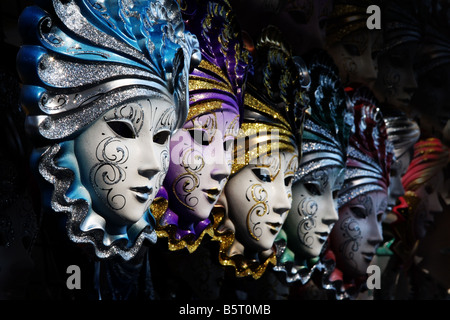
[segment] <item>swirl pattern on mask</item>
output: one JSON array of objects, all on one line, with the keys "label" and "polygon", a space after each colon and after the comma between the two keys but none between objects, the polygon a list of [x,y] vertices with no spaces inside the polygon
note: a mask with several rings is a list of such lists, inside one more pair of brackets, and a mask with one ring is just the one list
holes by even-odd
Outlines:
[{"label": "swirl pattern on mask", "polygon": [[268,193],[261,184],[253,184],[247,189],[246,193],[246,197],[247,201],[255,203],[251,208],[247,214],[247,227],[250,234],[252,238],[258,241],[261,236],[263,232],[261,227],[259,226],[261,222],[252,219],[254,216],[261,217],[265,215],[269,212],[270,208],[267,206],[266,201],[268,197]]},{"label": "swirl pattern on mask", "polygon": [[[91,197],[79,178],[79,163],[74,154],[73,140],[110,110],[120,105],[141,99],[160,98],[174,106],[176,116],[171,131],[185,121],[188,110],[187,90],[189,69],[198,65],[200,58],[197,38],[185,30],[178,5],[174,0],[127,1],[113,0],[94,1],[84,0],[61,1],[38,1],[38,6],[27,7],[20,16],[19,24],[24,45],[18,53],[18,71],[23,81],[21,96],[21,104],[27,111],[25,126],[36,147],[36,155],[33,159],[42,177],[52,185],[50,204],[54,210],[68,215],[66,221],[68,237],[74,242],[92,244],[98,258],[122,257],[127,260],[132,258],[139,250],[144,239],[155,241],[154,222],[151,213],[147,209],[139,222],[123,232],[110,234],[103,217],[92,209]],[[126,177],[124,167],[128,154],[126,147],[117,145],[118,141],[112,138],[102,141],[98,146],[98,165],[93,167],[90,179],[94,183],[113,186]],[[120,208],[126,204],[123,198],[107,188],[96,192],[107,193],[107,202],[111,208]],[[134,121],[134,134],[139,134],[142,116],[126,113],[130,109],[123,108],[116,114]]]},{"label": "swirl pattern on mask", "polygon": [[311,248],[314,242],[314,236],[309,234],[309,231],[315,228],[316,224],[316,218],[317,218],[316,214],[318,210],[318,205],[316,201],[309,197],[304,197],[299,203],[297,209],[298,214],[303,217],[299,223],[297,228],[297,232],[299,240],[303,244],[308,247]]},{"label": "swirl pattern on mask", "polygon": [[[96,149],[96,155],[98,162],[90,171],[91,182],[95,191],[100,198],[104,198],[103,192],[107,192],[106,201],[108,206],[114,210],[120,210],[126,205],[126,199],[124,195],[113,193],[113,186],[118,183],[126,180],[126,172],[123,166],[127,162],[129,155],[129,151],[125,144],[119,139],[112,137],[108,137],[101,141],[101,142]],[[104,185],[110,186],[110,188],[105,188]]]}]

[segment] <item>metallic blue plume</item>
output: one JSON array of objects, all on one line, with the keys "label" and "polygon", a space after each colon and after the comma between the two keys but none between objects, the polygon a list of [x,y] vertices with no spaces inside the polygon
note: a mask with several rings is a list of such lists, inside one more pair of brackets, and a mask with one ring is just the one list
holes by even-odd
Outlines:
[{"label": "metallic blue plume", "polygon": [[[118,92],[126,93],[131,88],[141,90],[136,94],[143,95],[149,90],[173,100],[179,112],[179,126],[184,122],[188,111],[187,84],[189,71],[201,58],[196,37],[185,31],[177,3],[169,0],[144,1],[140,0],[76,0],[68,1],[54,0],[42,6],[48,11],[36,6],[26,8],[20,17],[19,26],[25,44],[21,49],[17,58],[17,67],[24,86],[22,92],[22,104],[29,114],[26,124],[28,132],[46,139],[63,139],[78,132],[92,122],[125,96],[118,98]],[[73,114],[79,111],[87,113],[90,108],[96,109],[81,121],[74,121]],[[97,102],[108,97],[108,106],[99,109]],[[76,125],[69,129],[60,130],[69,120]]]}]

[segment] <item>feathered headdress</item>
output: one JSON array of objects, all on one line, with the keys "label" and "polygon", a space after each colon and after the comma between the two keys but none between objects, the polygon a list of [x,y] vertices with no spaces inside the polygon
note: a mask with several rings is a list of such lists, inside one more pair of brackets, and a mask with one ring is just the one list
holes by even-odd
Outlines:
[{"label": "feathered headdress", "polygon": [[42,7],[34,6],[26,8],[20,17],[19,26],[25,44],[20,50],[17,57],[17,68],[22,81],[21,104],[27,112],[25,128],[40,148],[32,158],[45,180],[53,185],[51,205],[55,211],[68,213],[67,231],[71,240],[78,243],[93,243],[98,257],[105,258],[117,255],[129,260],[136,254],[145,238],[156,241],[152,215],[147,211],[140,220],[119,234],[110,234],[106,231],[105,220],[93,211],[89,194],[82,184],[79,175],[79,168],[73,150],[73,139],[106,112],[123,103],[141,98],[156,97],[164,98],[174,104],[177,115],[177,127],[184,123],[188,110],[188,75],[191,67],[195,67],[201,59],[196,37],[185,31],[177,3],[171,0],[106,0],[100,1],[78,0],[67,1],[57,0],[42,0]]},{"label": "feathered headdress", "polygon": [[288,47],[283,42],[280,31],[275,26],[269,26],[262,31],[260,39],[256,46],[254,74],[249,80],[244,100],[244,111],[240,133],[235,142],[235,150],[231,176],[235,175],[240,170],[260,156],[266,153],[277,152],[285,150],[292,152],[296,149],[300,150],[305,111],[308,107],[308,102],[305,95],[305,82],[308,77],[305,67],[301,59],[292,56]]},{"label": "feathered headdress", "polygon": [[396,159],[398,159],[407,152],[412,149],[415,143],[419,140],[420,134],[420,129],[418,125],[414,120],[410,119],[404,115],[398,115],[396,116],[388,116],[384,118],[388,137],[393,146]]},{"label": "feathered headdress", "polygon": [[[238,174],[240,170],[250,164],[256,164],[257,159],[267,154],[273,154],[284,151],[295,153],[300,151],[304,117],[308,104],[305,93],[305,88],[309,83],[309,76],[306,68],[301,59],[293,57],[289,49],[285,44],[278,29],[272,26],[268,26],[262,32],[259,40],[256,45],[256,51],[254,57],[254,74],[249,77],[244,99],[244,110],[241,128],[234,144],[234,155],[231,176]],[[246,276],[250,275],[255,279],[261,277],[269,264],[276,264],[276,257],[274,252],[262,261],[249,260],[239,253],[229,257],[227,247],[222,247],[218,258],[221,264],[234,267],[237,276]]]},{"label": "feathered headdress", "polygon": [[338,202],[339,208],[359,195],[374,191],[388,191],[391,164],[394,156],[393,147],[387,136],[386,128],[383,116],[374,99],[363,88],[362,91],[355,93],[353,97],[354,111],[355,131],[350,138],[348,150],[347,165],[343,187],[340,192]]},{"label": "feathered headdress", "polygon": [[347,109],[346,95],[339,79],[338,73],[337,69],[331,59],[324,51],[319,54],[315,55],[309,66],[309,73],[311,77],[310,93],[309,98],[311,108],[306,115],[303,129],[302,144],[302,157],[298,171],[295,176],[294,183],[318,168],[333,166],[338,166],[344,168],[347,156],[347,150],[349,139],[353,129],[353,113]]},{"label": "feathered headdress", "polygon": [[[251,57],[246,49],[244,48],[238,24],[232,8],[226,0],[207,1],[199,0],[180,0],[182,16],[186,23],[186,29],[196,35],[199,41],[203,61],[191,73],[189,79],[189,102],[190,106],[188,114],[187,121],[199,116],[217,111],[229,111],[236,115],[236,127],[242,111],[243,101],[247,75],[252,66]],[[207,232],[213,238],[213,226],[217,226],[218,221],[215,216],[215,221],[209,218],[199,222],[195,222],[195,227],[183,229],[178,226],[179,212],[173,212],[167,205],[154,212],[158,217],[158,236],[169,237],[169,249],[174,250],[186,248],[191,252],[196,250],[202,239],[203,235]],[[172,187],[173,180],[166,179],[160,193],[161,198],[169,198],[165,191]],[[159,202],[164,200],[158,199],[154,204],[155,210]]]},{"label": "feathered headdress", "polygon": [[188,111],[187,82],[191,60],[200,61],[196,38],[183,30],[184,26],[176,3],[168,0],[150,1],[125,1],[111,0],[92,2],[84,0],[66,2],[54,0],[48,12],[36,6],[26,8],[22,14],[19,23],[25,45],[20,50],[17,60],[18,71],[24,84],[21,97],[22,103],[28,113],[26,124],[28,132],[51,140],[64,139],[90,124],[102,114],[121,101],[139,96],[147,96],[148,92],[174,97],[178,113],[178,127],[184,122]]},{"label": "feathered headdress", "polygon": [[367,11],[367,8],[371,5],[380,5],[381,0],[335,0],[333,4],[333,11],[327,20],[326,33],[326,40],[328,45],[332,45],[341,42],[344,37],[359,30],[366,29],[367,31],[367,21],[370,15]]}]

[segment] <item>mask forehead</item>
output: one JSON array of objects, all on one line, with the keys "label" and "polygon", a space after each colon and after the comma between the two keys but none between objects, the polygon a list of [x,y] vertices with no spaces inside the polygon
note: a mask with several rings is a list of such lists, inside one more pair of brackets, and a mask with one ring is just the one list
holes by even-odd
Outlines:
[{"label": "mask forehead", "polygon": [[[168,165],[168,137],[175,122],[174,117],[166,121],[163,115],[168,112],[173,114],[173,106],[163,101],[145,99],[132,102],[111,110],[98,120],[75,139],[74,151],[79,163],[81,180],[90,192],[96,212],[105,218],[106,223],[111,222],[115,223],[122,218],[125,224],[132,223],[140,219],[157,192],[162,181],[161,175],[165,175]],[[167,141],[155,141],[154,137],[160,134],[162,130],[166,130]],[[162,125],[163,121],[167,127]]]}]

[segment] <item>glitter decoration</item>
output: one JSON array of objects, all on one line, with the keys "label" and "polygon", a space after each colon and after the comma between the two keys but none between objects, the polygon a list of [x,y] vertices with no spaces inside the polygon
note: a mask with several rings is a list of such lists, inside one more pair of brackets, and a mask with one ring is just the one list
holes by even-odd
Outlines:
[{"label": "glitter decoration", "polygon": [[385,121],[388,138],[392,144],[394,148],[394,152],[396,159],[401,158],[405,153],[410,151],[413,147],[415,143],[419,140],[420,134],[420,128],[414,120],[410,119],[404,115],[397,116],[393,116],[385,117]]},{"label": "glitter decoration", "polygon": [[423,140],[421,140],[414,144],[414,154],[406,172],[402,178],[402,183],[406,191],[415,191],[424,185],[434,177],[442,172],[443,169],[447,166],[450,161],[450,151],[448,147],[442,143],[442,141],[436,138],[430,138]]},{"label": "glitter decoration", "polygon": [[[279,30],[273,26],[269,26],[262,31],[254,53],[254,72],[249,77],[245,94],[241,129],[234,143],[234,155],[233,159],[231,177],[238,175],[241,170],[250,164],[256,164],[258,160],[268,154],[276,154],[283,151],[296,154],[300,154],[305,114],[308,107],[305,84],[309,82],[309,74],[305,73],[305,67],[303,61],[298,57],[292,56],[283,39]],[[250,276],[254,279],[259,279],[269,266],[277,266],[277,253],[273,251],[265,256],[260,255],[257,259],[248,257],[242,252],[234,252],[230,255],[232,243],[227,246],[221,247],[219,254],[219,260],[222,265],[233,267],[237,277]],[[249,229],[249,234],[253,236]]]},{"label": "glitter decoration", "polygon": [[188,71],[200,63],[201,58],[197,38],[185,30],[177,2],[170,0],[141,1],[99,0],[73,0],[69,1],[51,0],[41,2],[44,7],[30,6],[24,10],[19,20],[19,27],[24,44],[19,51],[17,58],[18,71],[22,81],[21,104],[27,114],[25,126],[36,147],[31,161],[43,178],[53,186],[50,202],[52,210],[67,214],[66,231],[73,242],[93,245],[96,256],[103,259],[118,256],[126,260],[133,258],[141,247],[144,240],[156,243],[155,220],[149,208],[143,213],[140,219],[119,232],[109,233],[106,228],[107,220],[93,209],[91,196],[81,181],[78,160],[74,154],[74,139],[108,111],[122,104],[141,99],[161,99],[174,106],[177,114],[175,128],[180,127],[185,121],[188,111]]},{"label": "glitter decoration", "polygon": [[[180,0],[180,5],[187,29],[197,36],[204,61],[209,62],[203,64],[192,73],[189,81],[200,81],[198,90],[190,90],[190,97],[199,102],[198,96],[204,96],[200,101],[204,101],[218,95],[225,102],[232,98],[232,107],[242,115],[242,105],[248,74],[252,72],[252,58],[244,46],[238,21],[228,0],[214,1],[206,1]],[[206,83],[212,80],[215,85],[220,84],[218,92],[209,91],[210,87],[205,87]],[[191,115],[201,114],[195,110],[196,105],[190,105],[194,110]],[[226,92],[230,93],[227,98]]]},{"label": "glitter decoration", "polygon": [[343,38],[352,33],[363,29],[367,29],[367,21],[370,16],[366,9],[371,5],[381,5],[381,0],[334,0],[332,13],[327,20],[326,32],[327,36],[327,44],[332,45],[341,42]]},{"label": "glitter decoration", "polygon": [[306,114],[306,118],[303,130],[302,145],[302,158],[299,167],[299,172],[295,175],[294,182],[295,183],[308,174],[319,167],[319,164],[322,168],[335,166],[344,168],[347,155],[347,148],[350,136],[353,129],[353,114],[347,108],[345,92],[338,75],[338,70],[326,52],[322,51],[314,57],[309,66],[309,74],[311,75],[310,96],[310,111]]},{"label": "glitter decoration", "polygon": [[[250,163],[256,163],[258,157],[261,157],[272,152],[279,152],[285,150],[291,152],[295,152],[297,148],[297,142],[293,133],[294,131],[283,114],[280,112],[261,97],[257,98],[256,91],[254,95],[248,94],[245,96],[244,103],[245,110],[243,123],[234,144],[234,153],[231,174],[233,176]],[[253,116],[257,117],[257,122],[249,121]],[[250,113],[249,110],[257,110],[258,113]]]},{"label": "glitter decoration", "polygon": [[339,193],[338,206],[341,207],[356,197],[363,194],[373,191],[379,191],[388,192],[391,165],[394,158],[394,148],[392,144],[388,139],[385,121],[381,112],[373,96],[365,89],[361,89],[356,91],[352,97],[352,103],[354,106],[355,130],[349,141],[348,154],[346,165],[346,170],[344,184]]},{"label": "glitter decoration", "polygon": [[400,202],[393,210],[398,220],[391,225],[395,236],[395,240],[391,247],[394,252],[400,257],[405,260],[412,256],[417,248],[417,244],[423,236],[417,229],[417,221],[422,213],[427,210],[427,199],[419,196],[417,190],[427,185],[430,185],[430,181],[442,173],[444,169],[450,162],[450,150],[438,138],[429,138],[418,141],[414,145],[414,152],[412,160],[405,174],[402,178],[402,183],[405,190],[405,194],[399,198]]},{"label": "glitter decoration", "polygon": [[273,268],[274,271],[284,274],[283,281],[289,284],[297,282],[301,283],[303,285],[307,283],[318,266],[320,261],[318,257],[311,258],[303,261],[295,261],[295,253],[290,250],[287,246],[288,239],[286,234],[284,230],[281,230],[279,235],[277,237],[275,244],[276,248],[277,264]]},{"label": "glitter decoration", "polygon": [[[249,163],[253,163],[260,156],[273,151],[281,151],[285,150],[292,152],[296,149],[301,153],[301,145],[305,115],[309,102],[305,94],[304,79],[310,75],[304,72],[304,67],[300,58],[292,56],[288,49],[284,46],[280,31],[275,26],[269,26],[263,30],[257,46],[258,65],[255,66],[254,74],[249,77],[249,81],[244,99],[244,113],[240,133],[235,141],[235,155],[233,161],[231,177],[236,174]],[[250,140],[247,147],[243,140]]]},{"label": "glitter decoration", "polygon": [[[62,2],[56,0],[52,2],[54,13],[48,13],[36,6],[29,7],[24,10],[19,21],[22,37],[27,45],[23,46],[18,54],[18,71],[25,85],[22,91],[22,104],[29,114],[26,121],[27,131],[37,136],[41,135],[48,139],[64,138],[71,133],[62,129],[59,136],[46,137],[46,130],[51,125],[44,121],[50,121],[71,110],[89,108],[100,97],[113,94],[118,91],[134,88],[144,88],[168,97],[175,105],[179,111],[178,127],[184,122],[188,112],[187,85],[189,66],[198,64],[201,58],[198,51],[198,43],[194,35],[184,32],[184,25],[175,2],[162,0],[145,3],[139,1],[126,3],[119,1],[76,1]],[[81,128],[91,123],[96,118],[92,116]],[[157,43],[160,50],[150,49]],[[133,28],[134,24],[143,26],[140,28]]]},{"label": "glitter decoration", "polygon": [[[201,63],[193,69],[189,77],[189,108],[186,124],[195,123],[200,116],[211,114],[222,113],[232,114],[237,128],[239,124],[243,102],[243,92],[245,91],[247,75],[251,67],[251,58],[248,51],[244,47],[235,15],[228,1],[208,1],[184,0],[179,2],[186,29],[196,36],[198,40],[202,57]],[[206,235],[219,242],[222,235],[215,232],[223,219],[213,212],[206,218],[199,219],[195,214],[197,209],[187,205],[189,212],[175,206],[181,197],[174,187],[179,181],[178,177],[172,177],[173,167],[169,167],[169,172],[160,191],[157,196],[157,202],[167,202],[165,209],[157,218],[157,233],[159,238],[167,238],[169,251],[186,249],[192,253],[197,249]],[[214,129],[226,136],[231,133],[222,125],[216,122]],[[200,170],[204,176],[209,174],[207,169]],[[195,176],[198,183],[203,178]]]},{"label": "glitter decoration", "polygon": [[[345,168],[346,164],[348,143],[353,129],[353,112],[348,111],[344,89],[339,78],[337,69],[331,59],[325,51],[320,51],[310,61],[308,67],[311,81],[308,94],[310,108],[305,116],[301,148],[302,154],[298,169],[294,176],[293,184],[302,183],[303,178],[318,170],[329,168]],[[277,252],[277,264],[274,268],[275,271],[284,273],[283,279],[287,284],[299,281],[304,284],[308,281],[319,259],[313,258],[306,261],[287,248],[289,242],[299,241],[295,239],[289,239],[284,229],[275,240],[276,245],[285,249]]]},{"label": "glitter decoration", "polygon": [[407,3],[402,1],[390,1],[385,4],[383,8],[384,16],[382,22],[383,38],[384,46],[383,50],[386,51],[390,50],[400,45],[411,42],[423,42],[423,32],[424,32],[422,23],[417,19],[418,15],[416,4]]}]

